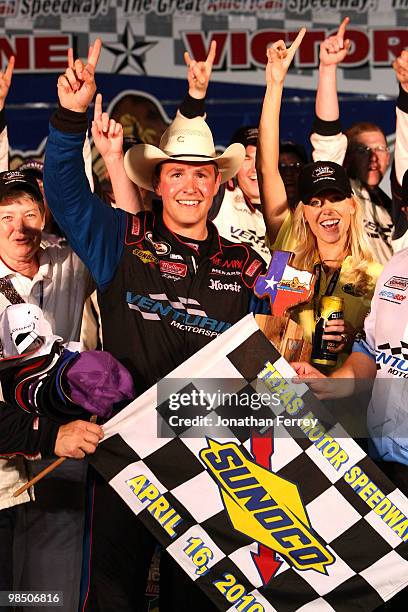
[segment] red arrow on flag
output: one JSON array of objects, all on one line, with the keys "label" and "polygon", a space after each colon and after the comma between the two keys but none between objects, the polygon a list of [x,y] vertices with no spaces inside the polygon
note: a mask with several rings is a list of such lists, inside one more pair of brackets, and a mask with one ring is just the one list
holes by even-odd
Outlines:
[{"label": "red arrow on flag", "polygon": [[[276,552],[272,550],[263,544],[259,544],[258,553],[251,553],[254,562],[262,579],[264,587],[266,586],[282,565],[282,562],[276,558]],[[271,458],[274,451],[273,440],[273,429],[271,428],[263,435],[258,432],[253,432],[251,436],[251,442],[252,454],[257,464],[269,470],[271,469]]]}]

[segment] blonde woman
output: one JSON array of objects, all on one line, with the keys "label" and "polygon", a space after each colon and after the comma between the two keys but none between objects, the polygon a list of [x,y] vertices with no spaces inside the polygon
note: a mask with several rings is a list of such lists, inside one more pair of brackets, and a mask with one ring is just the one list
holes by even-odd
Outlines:
[{"label": "blonde woman", "polygon": [[295,254],[294,266],[315,272],[317,279],[313,300],[293,311],[291,316],[303,327],[306,339],[312,340],[320,298],[326,294],[344,298],[344,319],[328,322],[330,335],[323,338],[338,343],[330,351],[343,354],[339,360],[339,365],[350,350],[355,334],[362,329],[365,317],[368,312],[376,281],[382,269],[381,265],[375,262],[364,236],[361,206],[358,200],[353,196],[350,182],[343,168],[334,162],[322,161],[306,165],[302,170],[299,180],[300,201],[294,213],[290,213],[283,182],[278,170],[279,140],[279,116],[284,79],[290,64],[304,34],[303,29],[288,50],[283,41],[276,42],[268,51],[268,62],[266,68],[266,81],[267,85],[260,122],[257,167],[263,210],[269,239],[273,249],[292,250]]}]

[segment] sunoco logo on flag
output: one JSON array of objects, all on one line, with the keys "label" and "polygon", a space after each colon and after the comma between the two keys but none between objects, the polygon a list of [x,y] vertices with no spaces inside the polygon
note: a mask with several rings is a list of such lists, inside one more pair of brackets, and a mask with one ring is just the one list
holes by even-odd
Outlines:
[{"label": "sunoco logo on flag", "polygon": [[222,499],[234,528],[282,555],[288,562],[299,570],[313,570],[326,574],[326,566],[334,563],[334,557],[314,534],[299,493],[297,485],[275,475],[264,468],[250,461],[234,443],[220,444],[213,440],[208,440],[209,448],[201,451],[200,455],[220,488]]},{"label": "sunoco logo on flag", "polygon": [[[408,584],[408,499],[386,478],[340,425],[331,423],[326,412],[306,386],[291,384],[293,371],[260,331],[250,314],[222,334],[105,424],[105,437],[90,461],[195,583],[221,612],[234,609],[261,612],[287,612],[289,601],[291,611],[313,612],[324,607],[351,612],[369,612],[387,601]],[[208,392],[208,380],[222,387],[222,379],[228,380],[238,397],[265,388],[279,395],[280,403],[272,407],[262,406],[256,411],[259,418],[273,418],[273,431],[258,432],[236,426],[232,417],[228,426],[197,434],[190,422],[180,427],[180,436],[175,436],[165,418],[170,394],[177,392],[178,397]],[[231,412],[222,400],[208,406],[203,412],[210,422],[227,421]],[[181,416],[192,416],[193,407],[180,403]],[[244,416],[250,410],[237,404],[233,416]]]}]

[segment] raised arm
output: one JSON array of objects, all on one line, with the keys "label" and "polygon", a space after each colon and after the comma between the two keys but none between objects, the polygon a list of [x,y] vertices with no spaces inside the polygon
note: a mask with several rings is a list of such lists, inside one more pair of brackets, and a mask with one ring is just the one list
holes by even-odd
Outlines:
[{"label": "raised arm", "polygon": [[95,100],[94,117],[92,124],[92,134],[95,146],[103,158],[111,183],[116,205],[116,207],[131,213],[135,214],[143,209],[143,200],[139,189],[127,175],[124,166],[123,141],[123,129],[121,124],[113,119],[110,119],[108,113],[102,113],[102,95],[98,93]]},{"label": "raised arm", "polygon": [[5,101],[8,94],[12,79],[15,62],[14,56],[11,56],[5,71],[0,71],[0,172],[8,170],[9,164],[9,145],[7,128],[5,116]]},{"label": "raised arm", "polygon": [[400,86],[400,92],[397,104],[396,113],[397,117],[396,130],[395,155],[395,169],[398,182],[402,184],[403,177],[405,172],[408,168],[408,51],[403,50],[400,56],[393,62],[393,67]]},{"label": "raised arm", "polygon": [[264,98],[259,128],[256,164],[262,206],[269,239],[273,243],[288,212],[289,208],[284,184],[278,169],[279,153],[279,118],[284,81],[289,67],[306,31],[303,27],[297,37],[288,50],[282,40],[275,43],[267,51],[267,62],[265,74],[266,78],[266,90]]},{"label": "raised arm", "polygon": [[337,90],[337,67],[345,58],[350,48],[350,41],[345,38],[349,18],[347,16],[340,25],[336,34],[329,37],[321,43],[320,50],[319,76],[316,97],[316,118],[312,135],[313,155],[314,160],[330,160],[342,165],[347,147],[347,137],[342,133],[339,117],[339,108]]},{"label": "raised arm", "polygon": [[86,113],[96,91],[94,74],[101,47],[101,40],[96,40],[90,50],[86,66],[81,60],[71,58],[67,70],[58,78],[58,94],[60,107],[52,117],[45,158],[44,185],[48,204],[59,225],[64,231],[72,247],[90,270],[101,290],[112,280],[123,250],[126,220],[124,211],[112,209],[92,193],[84,171],[83,144],[88,125]]},{"label": "raised arm", "polygon": [[192,118],[205,115],[205,100],[210,79],[214,60],[216,52],[216,42],[212,40],[208,55],[205,61],[199,61],[193,60],[187,51],[183,54],[187,69],[188,93],[179,108],[179,112],[188,118]]},{"label": "raised arm", "polygon": [[394,225],[393,240],[393,244],[394,252],[406,247],[408,242],[408,203],[402,187],[404,175],[408,170],[408,51],[404,50],[401,54],[393,63],[393,68],[400,85],[400,89],[396,107],[396,134],[394,158],[394,165],[391,174],[392,206],[391,216]]}]

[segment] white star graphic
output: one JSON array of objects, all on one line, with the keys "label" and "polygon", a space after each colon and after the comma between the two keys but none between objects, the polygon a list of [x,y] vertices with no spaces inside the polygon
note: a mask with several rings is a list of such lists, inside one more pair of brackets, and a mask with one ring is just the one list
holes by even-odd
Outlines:
[{"label": "white star graphic", "polygon": [[271,278],[265,281],[266,286],[272,290],[275,290],[276,286],[277,284],[278,286],[279,281],[275,281],[274,276],[271,277]]}]

